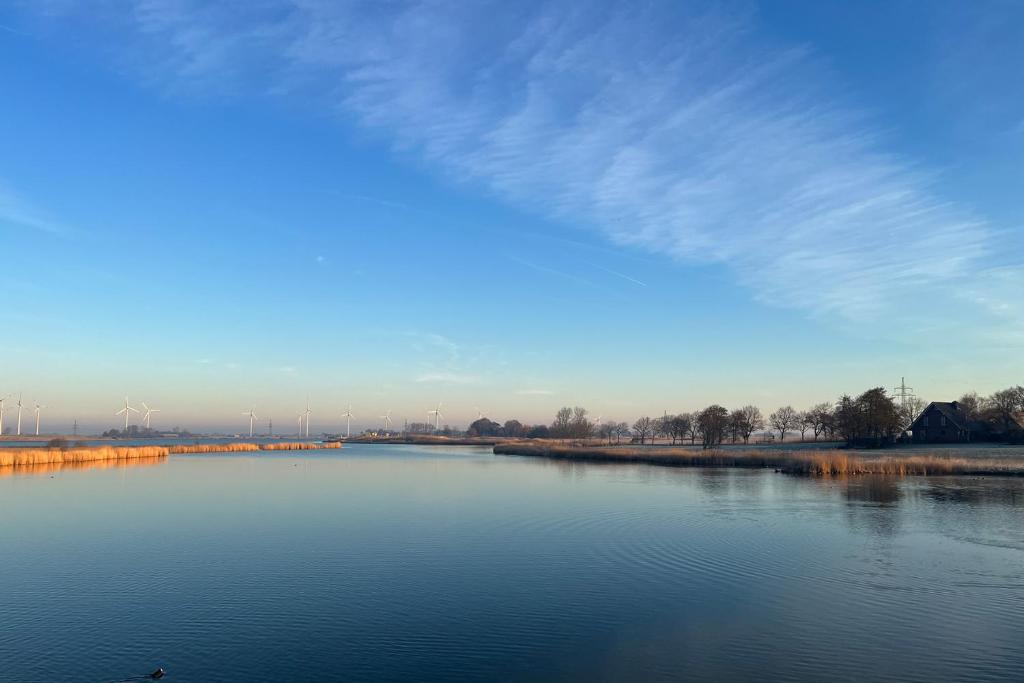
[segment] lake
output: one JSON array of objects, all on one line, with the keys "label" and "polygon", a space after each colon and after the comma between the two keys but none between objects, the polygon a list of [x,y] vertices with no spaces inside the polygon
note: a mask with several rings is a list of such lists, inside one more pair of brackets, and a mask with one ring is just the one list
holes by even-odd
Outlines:
[{"label": "lake", "polygon": [[526,680],[849,681],[1020,680],[1024,675],[1024,480],[939,478],[816,480],[760,471],[666,468],[495,456],[483,448],[351,445],[340,451],[170,457],[158,464],[0,475],[0,682],[115,681],[165,667],[168,681],[459,681]]}]

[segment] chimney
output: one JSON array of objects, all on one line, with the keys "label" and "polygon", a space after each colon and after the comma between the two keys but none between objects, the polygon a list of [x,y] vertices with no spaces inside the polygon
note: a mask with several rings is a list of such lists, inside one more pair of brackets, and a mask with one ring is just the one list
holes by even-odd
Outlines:
[{"label": "chimney", "polygon": [[953,400],[951,403],[953,410],[959,412],[959,405],[958,401]]}]

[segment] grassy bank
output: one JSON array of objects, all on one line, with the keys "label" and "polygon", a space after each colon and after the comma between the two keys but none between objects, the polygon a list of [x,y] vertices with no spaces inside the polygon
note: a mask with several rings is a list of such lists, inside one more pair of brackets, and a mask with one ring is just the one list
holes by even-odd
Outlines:
[{"label": "grassy bank", "polygon": [[969,475],[1024,476],[1024,458],[967,458],[941,454],[886,455],[882,456],[838,450],[819,451],[735,450],[696,451],[691,449],[616,447],[584,447],[521,443],[505,443],[494,446],[494,454],[529,456],[592,462],[620,462],[682,467],[770,468],[785,473],[815,476],[839,476],[872,474],[891,475]]},{"label": "grassy bank", "polygon": [[69,465],[100,462],[128,462],[164,458],[169,455],[269,451],[290,451],[341,448],[341,443],[269,443],[265,444],[241,443],[176,445],[172,446],[129,446],[123,447],[105,446],[61,449],[53,448],[0,448],[0,468],[6,467],[23,468],[45,465]]}]

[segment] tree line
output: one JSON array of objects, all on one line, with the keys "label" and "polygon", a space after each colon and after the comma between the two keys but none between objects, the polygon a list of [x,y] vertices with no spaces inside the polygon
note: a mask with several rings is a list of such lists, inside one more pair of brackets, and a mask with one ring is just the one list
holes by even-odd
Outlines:
[{"label": "tree line", "polygon": [[[599,438],[611,445],[621,443],[624,438],[643,445],[662,437],[672,444],[689,442],[692,446],[699,442],[704,449],[712,448],[727,441],[747,443],[755,433],[768,429],[783,442],[789,434],[799,433],[802,441],[811,433],[813,439],[842,440],[848,443],[878,444],[895,440],[908,428],[928,404],[916,397],[899,403],[881,387],[875,387],[856,396],[844,395],[834,402],[822,402],[800,411],[787,404],[765,417],[756,405],[748,405],[731,410],[716,404],[691,413],[668,414],[658,417],[641,416],[630,425],[625,422],[609,421],[597,423],[591,420],[586,409],[578,406],[560,408],[547,432],[549,438],[578,440]],[[984,428],[994,438],[1007,438],[1020,427],[1018,417],[1024,410],[1024,386],[1014,386],[983,398],[975,393],[965,394],[958,399],[958,405],[970,429]]]}]

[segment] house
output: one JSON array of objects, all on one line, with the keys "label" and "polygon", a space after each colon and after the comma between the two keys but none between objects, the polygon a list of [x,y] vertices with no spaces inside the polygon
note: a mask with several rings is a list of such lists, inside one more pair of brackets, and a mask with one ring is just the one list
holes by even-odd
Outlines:
[{"label": "house", "polygon": [[969,441],[972,427],[957,401],[951,402],[933,402],[928,405],[911,425],[912,438],[914,442],[928,443]]}]

